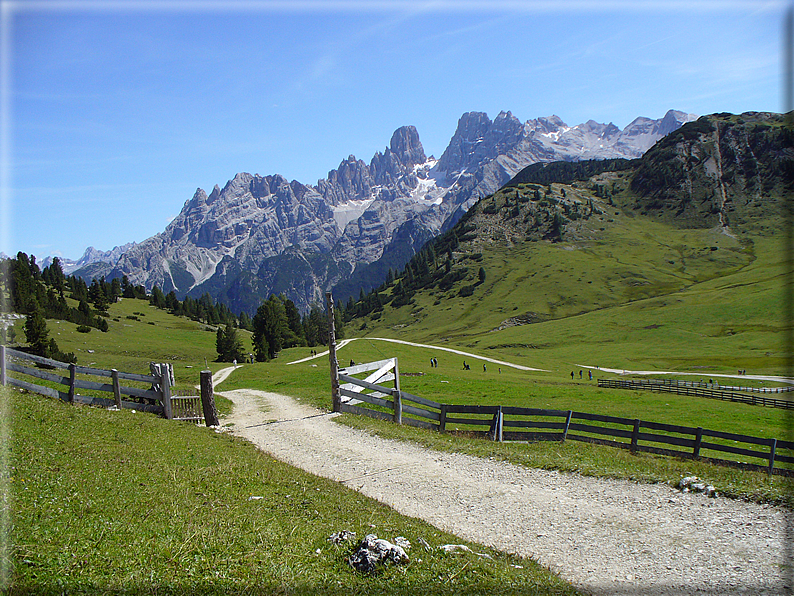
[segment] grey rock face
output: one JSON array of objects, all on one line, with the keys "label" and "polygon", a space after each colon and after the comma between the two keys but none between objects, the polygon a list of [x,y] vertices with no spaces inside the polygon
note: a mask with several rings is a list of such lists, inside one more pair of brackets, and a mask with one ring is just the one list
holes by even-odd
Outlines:
[{"label": "grey rock face", "polygon": [[[415,249],[402,247],[408,237],[431,237],[450,226],[480,198],[494,192],[525,166],[543,161],[638,157],[663,136],[695,117],[671,110],[660,120],[637,118],[622,131],[613,124],[589,122],[569,128],[558,116],[543,117],[522,123],[509,112],[501,112],[493,121],[483,112],[464,113],[448,146],[439,160],[426,156],[414,126],[397,128],[384,151],[375,153],[369,164],[351,155],[313,187],[277,175],[264,177],[240,172],[221,189],[216,185],[209,195],[199,188],[177,217],[161,233],[127,250],[110,275],[127,275],[132,283],[174,291],[181,297],[191,292],[210,291],[213,296],[228,302],[237,275],[258,276],[256,284],[244,285],[263,299],[279,284],[278,267],[294,267],[308,278],[287,283],[283,288],[300,309],[305,309],[355,270],[386,257],[403,261],[388,264],[399,268]],[[321,265],[318,260],[273,259],[289,250],[292,255],[324,255]],[[373,288],[383,280],[369,276],[365,283]],[[236,302],[249,308],[257,301],[248,299]],[[410,235],[396,233],[400,229],[412,231]]]}]

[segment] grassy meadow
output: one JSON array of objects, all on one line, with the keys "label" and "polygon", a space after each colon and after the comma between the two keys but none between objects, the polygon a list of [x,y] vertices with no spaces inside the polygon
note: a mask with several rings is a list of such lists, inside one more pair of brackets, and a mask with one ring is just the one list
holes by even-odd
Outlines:
[{"label": "grassy meadow", "polygon": [[[12,390],[2,391],[5,429],[10,429],[4,482],[11,499],[10,551],[4,553],[9,594],[112,593],[360,593],[571,594],[571,588],[529,562],[492,552],[494,560],[451,557],[414,549],[409,566],[389,568],[375,578],[358,575],[343,562],[350,546],[326,543],[329,534],[343,529],[433,543],[462,542],[330,482],[295,471],[229,435],[144,414],[74,406]],[[718,381],[724,385],[777,385],[751,376],[782,374],[788,348],[784,345],[782,240],[773,235],[737,239],[709,230],[676,230],[617,210],[582,223],[575,241],[556,243],[491,244],[470,255],[472,272],[482,265],[487,277],[468,299],[439,289],[416,293],[413,304],[354,321],[343,330],[346,338],[360,338],[338,350],[341,364],[398,357],[403,390],[438,402],[566,409],[786,440],[791,422],[783,410],[667,394],[599,389],[595,378],[618,376],[595,368],[592,382],[585,367],[660,371],[659,377]],[[420,430],[345,414],[336,420],[383,436],[543,468],[638,481],[675,483],[683,476],[695,474],[715,485],[721,494],[752,500],[791,503],[789,479],[693,461],[579,443],[503,443]],[[150,362],[173,362],[178,389],[198,385],[200,369],[219,370],[229,364],[215,362],[215,333],[206,326],[129,299],[110,306],[109,332],[78,333],[74,324],[48,320],[50,332],[62,350],[76,353],[80,365],[145,373]],[[273,362],[241,365],[216,391],[251,388],[284,393],[321,408],[331,408],[328,356],[309,359],[311,347],[285,349]],[[526,371],[483,361],[478,355],[538,369]],[[417,347],[380,341],[379,336],[438,346]],[[220,415],[230,412],[231,403],[216,393]],[[724,378],[740,369],[748,371],[740,380]],[[442,347],[470,352],[472,357],[445,352]],[[513,317],[532,324],[511,325]]]},{"label": "grassy meadow", "polygon": [[[426,552],[417,541],[421,537],[433,546],[466,543],[421,521],[399,515],[391,509],[334,482],[309,475],[272,459],[241,439],[198,426],[168,421],[146,414],[78,406],[2,388],[4,423],[11,431],[7,447],[9,467],[2,476],[3,491],[10,490],[11,522],[0,567],[5,572],[3,589],[6,594],[356,594],[520,594],[574,595],[576,591],[551,573],[529,561],[468,542],[473,551],[490,554],[492,559],[445,554],[436,548]],[[341,530],[355,531],[359,539],[369,532],[391,540],[402,535],[413,544],[408,565],[387,567],[370,577],[354,571],[346,562],[354,543],[331,544],[327,537]]]}]

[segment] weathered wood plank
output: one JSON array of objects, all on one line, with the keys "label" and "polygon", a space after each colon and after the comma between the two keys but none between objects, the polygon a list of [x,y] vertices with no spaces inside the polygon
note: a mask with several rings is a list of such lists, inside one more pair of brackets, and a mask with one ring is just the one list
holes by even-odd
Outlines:
[{"label": "weathered wood plank", "polygon": [[423,398],[403,391],[402,394],[404,400],[410,401],[418,404],[437,409],[441,409],[441,404],[428,399]]},{"label": "weathered wood plank", "polygon": [[440,427],[436,424],[408,417],[403,417],[402,421],[403,425],[406,425],[414,427],[437,431]]},{"label": "weathered wood plank", "polygon": [[462,405],[447,405],[447,414],[453,413],[458,414],[464,413],[475,414],[485,414],[492,415],[499,411],[499,406]]},{"label": "weathered wood plank", "polygon": [[383,367],[388,365],[390,367],[394,366],[394,358],[384,360],[356,365],[347,367],[340,367],[339,370],[340,378],[342,374],[349,376],[380,369]]},{"label": "weathered wood plank", "polygon": [[389,395],[392,388],[379,385],[372,383],[346,375],[340,374],[339,379],[341,382],[348,383],[367,389],[374,391],[383,393]]},{"label": "weathered wood plank", "polygon": [[369,394],[349,392],[341,390],[342,396],[350,397],[370,404],[393,409],[393,401],[379,398]]},{"label": "weathered wood plank", "polygon": [[[160,381],[155,376],[149,375],[130,373],[119,371],[118,374],[119,379],[152,384]],[[95,376],[108,377],[112,377],[113,371],[111,370],[99,369],[91,367],[81,366],[76,366],[77,373]]]},{"label": "weathered wood plank", "polygon": [[568,411],[533,408],[517,407],[503,407],[503,414],[507,415],[528,416],[537,416],[558,417],[567,418],[568,414]]},{"label": "weathered wood plank", "polygon": [[54,374],[41,369],[37,369],[23,366],[13,362],[7,362],[7,370],[20,373],[40,379],[68,386],[69,382],[69,379],[60,375]]},{"label": "weathered wood plank", "polygon": [[440,415],[439,413],[426,410],[406,405],[403,403],[402,409],[404,413],[436,421],[438,422],[440,419]]},{"label": "weathered wood plank", "polygon": [[348,404],[344,402],[340,404],[340,411],[345,412],[362,415],[389,421],[393,421],[393,414],[391,413],[377,411],[364,408],[359,406]]},{"label": "weathered wood plank", "polygon": [[62,399],[64,401],[68,401],[68,394],[59,391],[53,388],[38,385],[10,377],[7,377],[7,384],[18,387],[29,391],[58,399]]},{"label": "weathered wood plank", "polygon": [[119,378],[123,380],[139,382],[153,384],[159,380],[153,376],[149,375],[133,373],[128,373],[120,371],[119,374]]},{"label": "weathered wood plank", "polygon": [[556,429],[564,429],[566,425],[565,421],[559,422],[554,422],[534,420],[511,420],[505,419],[503,423],[505,428],[533,428]]},{"label": "weathered wood plank", "polygon": [[74,386],[81,389],[100,391],[109,393],[113,393],[113,384],[103,383],[81,379],[75,379]]},{"label": "weathered wood plank", "polygon": [[98,369],[90,367],[76,365],[75,369],[77,373],[95,376],[110,377],[111,375],[111,371],[102,369]]},{"label": "weathered wood plank", "polygon": [[[340,386],[339,391],[341,396],[350,398],[355,400],[359,400],[362,393],[354,389],[350,389],[346,386]],[[379,392],[372,392],[374,393],[364,395],[370,395],[371,397],[382,398],[388,397],[389,395],[385,393]]]},{"label": "weathered wood plank", "polygon": [[150,389],[147,390],[136,388],[121,386],[120,391],[123,395],[127,395],[136,397],[155,400],[162,403],[162,395],[158,392],[154,391]]},{"label": "weathered wood plank", "polygon": [[15,349],[7,348],[7,357],[11,357],[26,360],[53,367],[54,368],[64,369],[68,368],[69,364],[46,358],[26,353]]}]

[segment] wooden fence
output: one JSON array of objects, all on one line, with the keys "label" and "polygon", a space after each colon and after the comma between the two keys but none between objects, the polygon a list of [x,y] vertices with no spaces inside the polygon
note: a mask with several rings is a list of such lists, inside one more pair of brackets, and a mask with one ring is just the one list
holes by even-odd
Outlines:
[{"label": "wooden fence", "polygon": [[[340,410],[441,432],[454,432],[501,441],[557,441],[574,440],[628,449],[634,452],[646,452],[702,460],[777,474],[794,475],[794,443],[712,430],[572,411],[499,406],[458,405],[441,404],[399,390],[399,376],[396,358],[338,370],[338,380],[346,384],[340,387],[343,401]],[[387,365],[395,370],[393,387],[381,385],[371,379],[358,379],[352,375],[375,370],[382,373]]]},{"label": "wooden fence", "polygon": [[199,425],[204,422],[204,418],[202,408],[201,396],[196,394],[196,390],[181,390],[172,392],[171,399],[173,415],[173,419],[176,420],[192,422]]},{"label": "wooden fence", "polygon": [[[169,419],[199,421],[206,420],[208,426],[218,424],[214,401],[210,371],[201,371],[201,396],[174,396],[171,391],[173,374],[171,367],[166,364],[151,364],[151,375],[146,375],[80,366],[29,354],[0,345],[0,386],[10,385],[36,393],[69,402],[107,407],[126,408],[158,414]],[[56,387],[42,385],[9,375],[9,371],[53,383]],[[80,395],[77,389],[113,394],[112,398]],[[122,386],[121,381],[130,381],[150,385],[148,389],[137,387]],[[79,375],[110,379],[110,383],[76,377]],[[21,363],[34,363],[32,368]],[[131,401],[126,396],[140,401]],[[56,371],[67,371],[64,375]],[[57,388],[63,385],[64,390]]]},{"label": "wooden fence", "polygon": [[[716,384],[709,384],[681,382],[670,380],[632,380],[598,379],[597,383],[599,387],[674,393],[677,394],[712,399],[785,409],[794,409],[794,401],[767,397],[760,395],[747,395],[732,389],[718,389]],[[742,388],[743,392],[754,388]],[[774,388],[788,391],[790,388]]]}]

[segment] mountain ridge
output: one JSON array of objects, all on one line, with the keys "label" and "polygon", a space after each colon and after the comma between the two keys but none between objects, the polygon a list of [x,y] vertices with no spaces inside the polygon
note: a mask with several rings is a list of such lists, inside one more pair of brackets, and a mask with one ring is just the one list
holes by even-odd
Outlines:
[{"label": "mountain ridge", "polygon": [[[720,114],[702,117],[681,127],[661,140],[641,158],[544,163],[527,166],[497,192],[482,199],[447,232],[434,238],[383,284],[345,307],[346,321],[368,317],[354,326],[380,333],[419,323],[446,310],[459,310],[442,325],[461,333],[491,317],[493,326],[484,332],[580,314],[590,310],[678,292],[689,285],[724,276],[750,265],[758,256],[753,245],[781,236],[783,198],[794,190],[794,140],[782,114],[748,112],[740,115]],[[465,301],[468,297],[493,300],[487,314]],[[497,269],[496,281],[483,282]],[[498,313],[511,314],[497,322]]]},{"label": "mountain ridge", "polygon": [[[521,122],[510,112],[501,112],[493,121],[483,112],[468,112],[461,117],[450,143],[439,160],[426,156],[415,126],[398,127],[384,151],[375,153],[369,164],[351,155],[314,186],[276,175],[266,176],[239,173],[221,188],[217,184],[209,194],[199,188],[165,230],[128,250],[108,274],[109,278],[126,275],[132,283],[174,292],[181,297],[209,291],[213,298],[225,300],[232,309],[251,308],[250,300],[240,298],[240,293],[255,292],[261,301],[275,289],[266,282],[288,248],[313,254],[309,285],[297,280],[287,295],[303,310],[322,300],[323,291],[358,278],[364,274],[367,287],[382,282],[371,275],[385,275],[386,263],[369,267],[385,258],[394,260],[393,265],[402,265],[419,243],[448,228],[480,198],[495,191],[523,167],[539,161],[576,160],[592,157],[636,157],[661,137],[661,131],[692,120],[695,116],[671,110],[660,120],[636,119],[622,131],[613,124],[584,123],[570,128],[557,116]],[[239,268],[230,266],[229,259],[239,263]]]}]

